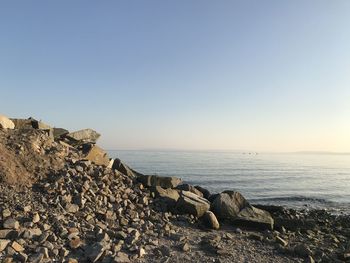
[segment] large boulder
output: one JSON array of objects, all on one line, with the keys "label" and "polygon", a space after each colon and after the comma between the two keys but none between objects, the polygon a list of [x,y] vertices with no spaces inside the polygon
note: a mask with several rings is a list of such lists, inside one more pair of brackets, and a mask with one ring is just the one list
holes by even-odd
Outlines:
[{"label": "large boulder", "polygon": [[231,219],[236,218],[240,211],[248,205],[249,205],[248,201],[238,192],[234,191],[225,191],[220,194],[218,194],[216,198],[212,201],[211,209],[219,219]]},{"label": "large boulder", "polygon": [[15,125],[15,128],[18,129],[33,129],[31,128],[43,130],[48,130],[52,129],[51,126],[41,121],[39,121],[31,117],[27,119],[11,119]]},{"label": "large boulder", "polygon": [[234,220],[235,223],[238,224],[250,227],[265,229],[270,229],[272,230],[274,226],[274,221],[269,212],[256,208],[252,206],[247,206],[246,208],[242,209]]},{"label": "large boulder", "polygon": [[116,159],[113,161],[112,168],[113,169],[117,170],[123,174],[128,176],[131,177],[142,176],[142,174],[132,169],[121,161],[120,159]]},{"label": "large boulder", "polygon": [[178,186],[182,181],[182,179],[175,177],[165,177],[153,175],[139,175],[137,178],[139,182],[148,187],[153,187],[160,186],[164,188],[174,188]]},{"label": "large boulder", "polygon": [[68,130],[61,128],[53,128],[53,135],[55,139],[62,137],[68,134],[69,132]]},{"label": "large boulder", "polygon": [[98,165],[108,166],[110,162],[110,160],[106,152],[101,148],[96,145],[92,144],[84,144],[83,147],[82,151],[84,155],[84,158]]},{"label": "large boulder", "polygon": [[252,227],[273,229],[274,221],[269,212],[253,207],[239,192],[233,191],[226,191],[217,195],[213,202],[212,201],[211,209],[219,219],[232,221],[233,223],[238,224],[245,226]]},{"label": "large boulder", "polygon": [[100,134],[95,131],[91,129],[84,129],[82,130],[81,130],[70,133],[67,134],[66,137],[73,140],[77,141],[81,141],[91,143],[96,143],[96,142],[100,136]]},{"label": "large boulder", "polygon": [[0,128],[5,129],[14,129],[15,125],[14,124],[10,119],[5,116],[0,114]]},{"label": "large boulder", "polygon": [[159,186],[155,186],[154,189],[155,194],[158,199],[166,204],[167,208],[173,209],[175,206],[180,196],[178,191],[174,189],[169,188],[165,189]]},{"label": "large boulder", "polygon": [[197,189],[193,186],[188,184],[181,184],[177,186],[176,189],[180,190],[187,191],[191,192],[201,197],[203,197],[203,196],[202,192]]},{"label": "large boulder", "polygon": [[176,207],[176,211],[181,214],[190,214],[197,217],[202,217],[205,213],[207,211],[210,209],[210,204],[208,200],[202,197],[200,197],[195,194],[188,191],[181,191],[180,194]]}]

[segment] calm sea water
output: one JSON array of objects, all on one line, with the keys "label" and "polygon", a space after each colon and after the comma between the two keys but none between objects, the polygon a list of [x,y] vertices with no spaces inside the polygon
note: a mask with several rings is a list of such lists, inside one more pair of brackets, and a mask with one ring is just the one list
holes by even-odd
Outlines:
[{"label": "calm sea water", "polygon": [[181,177],[186,183],[203,186],[214,193],[229,189],[239,191],[249,200],[253,203],[282,205],[295,208],[324,208],[336,212],[344,212],[349,213],[350,209],[350,155],[320,154],[247,154],[235,152],[191,152],[169,151],[110,151],[110,155],[115,158],[119,158],[136,170],[146,174],[155,174],[163,176],[174,176]]}]

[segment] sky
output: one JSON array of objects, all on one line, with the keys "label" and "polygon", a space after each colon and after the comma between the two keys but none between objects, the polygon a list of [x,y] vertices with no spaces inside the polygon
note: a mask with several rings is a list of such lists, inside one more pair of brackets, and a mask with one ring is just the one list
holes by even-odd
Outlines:
[{"label": "sky", "polygon": [[68,0],[54,1],[22,1],[12,0],[0,2],[0,113],[13,117],[26,118],[31,116],[57,127],[65,127],[72,131],[84,128],[93,128],[102,134],[99,144],[107,149],[244,150],[259,151],[323,151],[350,152],[350,0],[237,1],[185,0],[111,1]]}]

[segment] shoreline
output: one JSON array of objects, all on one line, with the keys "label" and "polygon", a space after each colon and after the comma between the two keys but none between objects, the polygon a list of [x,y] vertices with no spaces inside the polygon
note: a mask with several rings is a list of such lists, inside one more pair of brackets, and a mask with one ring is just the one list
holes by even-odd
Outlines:
[{"label": "shoreline", "polygon": [[[8,262],[158,262],[343,262],[350,261],[350,248],[348,242],[350,235],[350,217],[346,215],[334,215],[322,210],[299,211],[280,206],[252,205],[238,192],[229,191],[213,194],[201,187],[184,184],[180,178],[145,175],[134,170],[118,159],[110,159],[103,149],[96,145],[99,134],[90,129],[71,133],[63,129],[55,130],[48,126],[29,118],[29,120],[17,120],[15,129],[0,129],[0,262]],[[19,123],[25,127],[20,129]]]}]

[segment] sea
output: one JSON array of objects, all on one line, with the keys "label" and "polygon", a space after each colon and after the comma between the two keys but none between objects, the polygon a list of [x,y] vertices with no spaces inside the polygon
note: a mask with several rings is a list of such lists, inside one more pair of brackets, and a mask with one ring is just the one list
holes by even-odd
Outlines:
[{"label": "sea", "polygon": [[350,214],[350,154],[318,153],[267,153],[245,152],[181,151],[170,151],[122,150],[120,151],[108,151],[113,158],[118,158],[136,170],[144,174],[164,176],[174,176],[182,178],[184,182],[193,185],[199,185],[209,190],[213,193],[219,193],[225,190],[235,190],[240,192],[253,204],[281,205],[286,207],[298,209],[324,209],[332,213]]}]

